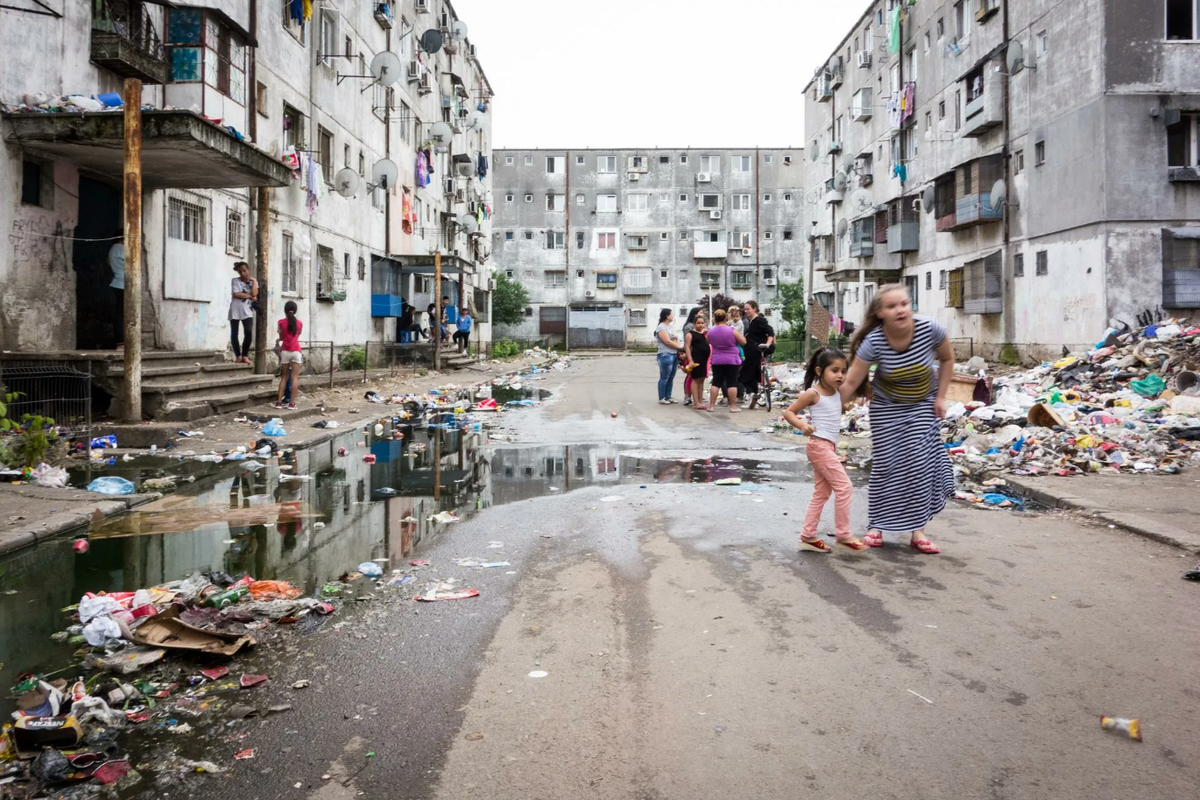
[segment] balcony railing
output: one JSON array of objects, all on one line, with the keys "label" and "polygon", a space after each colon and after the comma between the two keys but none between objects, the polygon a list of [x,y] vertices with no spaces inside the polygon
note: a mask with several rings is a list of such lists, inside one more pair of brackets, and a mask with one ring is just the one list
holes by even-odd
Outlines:
[{"label": "balcony railing", "polygon": [[96,0],[92,30],[90,59],[96,64],[122,77],[139,79],[148,84],[165,84],[168,76],[168,66],[162,41],[146,6],[117,0]]},{"label": "balcony railing", "polygon": [[694,242],[694,258],[726,258],[729,247],[728,242],[724,241],[717,242]]}]

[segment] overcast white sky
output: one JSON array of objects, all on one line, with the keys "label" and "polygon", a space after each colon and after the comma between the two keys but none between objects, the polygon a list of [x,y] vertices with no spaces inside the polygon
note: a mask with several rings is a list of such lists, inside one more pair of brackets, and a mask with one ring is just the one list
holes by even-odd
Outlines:
[{"label": "overcast white sky", "polygon": [[671,147],[802,146],[804,141],[802,87],[869,5],[863,0],[452,0],[496,94],[492,141],[496,147]]}]

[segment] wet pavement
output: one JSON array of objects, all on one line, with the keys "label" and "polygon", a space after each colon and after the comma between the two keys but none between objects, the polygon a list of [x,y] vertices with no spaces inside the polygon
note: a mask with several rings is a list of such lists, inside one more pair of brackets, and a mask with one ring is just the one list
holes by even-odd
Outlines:
[{"label": "wet pavement", "polygon": [[[52,668],[70,655],[49,639],[84,589],[133,588],[208,568],[290,579],[313,592],[365,560],[388,558],[382,582],[357,581],[340,592],[338,613],[304,629],[268,628],[254,652],[234,659],[231,670],[268,673],[268,684],[232,698],[261,712],[245,721],[224,702],[195,712],[191,737],[139,728],[130,748],[144,779],[124,796],[232,798],[616,798],[858,796],[945,798],[1187,797],[1200,778],[1200,733],[1187,666],[1200,657],[1200,635],[1184,614],[1194,587],[1178,579],[1178,552],[1060,516],[983,511],[954,503],[929,530],[946,552],[938,558],[919,557],[890,536],[888,548],[859,557],[798,555],[793,544],[812,487],[797,437],[757,435],[765,414],[705,414],[653,403],[653,359],[605,358],[538,383],[553,394],[481,431],[415,430],[401,442],[365,439],[360,428],[282,462],[310,480],[280,483],[278,461],[252,473],[237,463],[175,467],[196,477],[157,505],[98,528],[88,556],[71,553],[68,540],[41,544],[0,563],[0,602],[4,685],[33,661]],[[442,579],[480,590],[479,598],[424,604],[411,600],[421,583]],[[1101,712],[1142,716],[1148,741],[1135,744],[1099,730]],[[170,754],[214,761],[230,774],[218,776],[158,770]],[[503,569],[460,567],[461,558],[509,562]],[[851,516],[857,530],[865,523],[865,492],[859,492]],[[386,578],[396,568],[413,571],[414,582],[394,587]],[[458,523],[438,526],[427,519],[444,510],[459,514]],[[233,760],[245,747],[257,750],[254,760]]]}]

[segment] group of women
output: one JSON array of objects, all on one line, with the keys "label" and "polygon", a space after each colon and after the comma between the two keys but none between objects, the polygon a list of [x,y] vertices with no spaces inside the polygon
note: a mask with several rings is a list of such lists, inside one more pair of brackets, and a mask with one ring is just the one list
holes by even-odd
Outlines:
[{"label": "group of women", "polygon": [[[757,401],[763,353],[774,349],[774,332],[754,301],[748,301],[743,305],[714,309],[710,321],[705,310],[699,307],[692,309],[682,329],[682,339],[676,336],[673,325],[675,318],[671,308],[662,309],[655,333],[659,368],[658,398],[660,404],[673,404],[672,392],[677,371],[682,364],[686,375],[684,383],[685,403],[697,411],[714,411],[719,402],[727,403],[730,413],[740,413],[739,398],[748,399],[752,409]],[[711,378],[707,403],[705,402],[704,383]]]},{"label": "group of women", "polygon": [[[822,508],[831,495],[835,498],[835,543],[855,553],[885,545],[885,534],[907,534],[909,547],[924,555],[941,552],[925,533],[925,527],[955,493],[953,469],[941,440],[940,425],[953,372],[954,354],[946,330],[934,319],[914,314],[907,290],[903,285],[882,286],[871,300],[862,325],[855,331],[849,357],[831,348],[819,348],[808,364],[804,391],[784,414],[784,419],[811,438],[806,450],[814,472],[814,493],[800,539],[801,550],[829,553],[832,549],[816,534]],[[669,402],[674,366],[665,362],[682,350],[691,369],[693,401],[699,410],[711,410],[719,392],[736,380],[737,345],[746,346],[747,336],[731,326],[728,311],[716,310],[710,327],[703,314],[697,313],[682,343],[670,336],[671,313],[664,308],[656,334],[659,341],[659,403]],[[867,398],[873,454],[868,493],[868,532],[859,540],[849,529],[852,487],[837,454],[843,407],[857,398]],[[712,366],[713,386],[708,407],[701,404],[705,358]],[[728,389],[730,411],[736,412],[737,388]]]}]

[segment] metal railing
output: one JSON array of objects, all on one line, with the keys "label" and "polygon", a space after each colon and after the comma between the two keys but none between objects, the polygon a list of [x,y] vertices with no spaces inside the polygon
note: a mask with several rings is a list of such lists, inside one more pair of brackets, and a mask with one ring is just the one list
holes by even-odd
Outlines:
[{"label": "metal railing", "polygon": [[155,28],[148,9],[145,5],[127,2],[122,4],[108,0],[95,0],[93,30],[115,35],[126,41],[143,54],[158,61],[165,61],[165,53],[162,41]]},{"label": "metal railing", "polygon": [[47,362],[0,362],[0,385],[6,408],[5,418],[22,427],[37,416],[54,422],[46,425],[54,428],[61,438],[77,438],[90,443],[92,424],[92,375],[66,364]]}]

